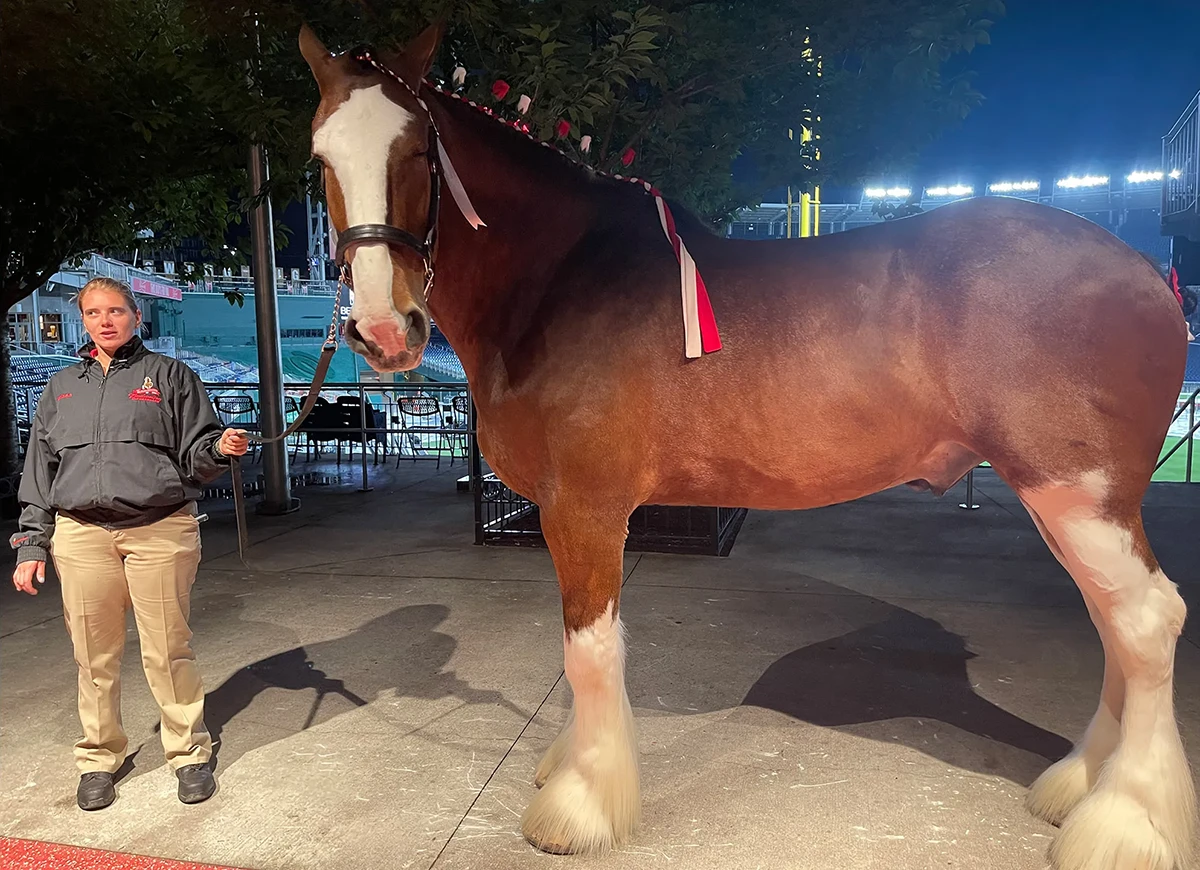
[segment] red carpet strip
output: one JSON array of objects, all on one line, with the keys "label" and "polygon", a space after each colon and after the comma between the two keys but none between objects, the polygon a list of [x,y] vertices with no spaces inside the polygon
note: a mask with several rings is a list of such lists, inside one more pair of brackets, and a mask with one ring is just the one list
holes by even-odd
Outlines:
[{"label": "red carpet strip", "polygon": [[214,865],[183,862],[37,841],[0,837],[0,869],[5,870],[233,870],[233,868],[219,868]]}]

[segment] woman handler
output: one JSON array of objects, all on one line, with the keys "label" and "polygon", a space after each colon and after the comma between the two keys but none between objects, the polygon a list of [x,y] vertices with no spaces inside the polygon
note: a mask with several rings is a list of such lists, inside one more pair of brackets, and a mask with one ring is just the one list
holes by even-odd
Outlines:
[{"label": "woman handler", "polygon": [[221,429],[200,379],[183,363],[149,351],[137,336],[142,317],[127,284],[101,277],[85,284],[77,300],[91,341],[81,351],[82,361],[55,374],[46,386],[33,421],[19,496],[24,508],[12,545],[18,552],[14,586],[32,595],[43,581],[48,553],[52,553],[61,586],[66,622],[78,667],[78,710],[84,734],[74,747],[81,776],[76,798],[82,810],[102,809],[115,800],[114,774],[123,763],[128,745],[120,714],[120,672],[127,608],[134,609],[146,677],[161,711],[161,737],[167,760],[177,775],[179,800],[198,804],[214,794],[215,780],[208,764],[212,742],[203,721],[204,693],[188,626],[190,591],[200,560],[200,537],[195,507],[202,485],[219,477],[249,446],[243,430]]}]

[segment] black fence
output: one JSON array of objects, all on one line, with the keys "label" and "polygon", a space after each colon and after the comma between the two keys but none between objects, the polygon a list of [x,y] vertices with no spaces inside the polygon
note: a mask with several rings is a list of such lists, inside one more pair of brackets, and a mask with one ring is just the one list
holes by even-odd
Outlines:
[{"label": "black fence", "polygon": [[[453,464],[464,459],[468,467],[465,488],[473,493],[475,542],[480,545],[545,547],[537,506],[514,492],[488,470],[476,442],[476,412],[466,383],[327,383],[315,409],[286,444],[294,462],[302,452],[308,460],[346,456],[360,465],[362,490],[370,489],[369,463],[422,461]],[[687,507],[646,505],[635,510],[630,519],[626,549],[632,551],[726,556],[730,552],[746,514],[745,508]],[[257,383],[206,383],[206,387],[222,424],[258,431],[261,411]],[[15,389],[23,439],[28,437],[29,419],[44,385],[44,381],[16,384]],[[285,425],[296,418],[307,384],[285,384]],[[294,476],[293,485],[323,485],[333,482],[326,474],[311,472]],[[254,496],[262,485],[259,476],[246,474],[246,496]],[[229,496],[228,485],[218,481],[205,494],[209,497]]]},{"label": "black fence", "polygon": [[[744,508],[643,505],[632,513],[625,547],[626,551],[700,555],[728,556],[747,514]],[[474,495],[475,541],[478,545],[540,547],[547,546],[541,531],[538,506],[509,488],[493,474],[483,472],[483,460],[472,440],[470,485]]]}]

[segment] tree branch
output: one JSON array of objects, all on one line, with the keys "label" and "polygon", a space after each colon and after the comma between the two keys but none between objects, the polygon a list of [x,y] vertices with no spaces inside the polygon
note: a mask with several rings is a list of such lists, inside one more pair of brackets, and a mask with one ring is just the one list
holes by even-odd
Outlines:
[{"label": "tree branch", "polygon": [[60,269],[62,260],[58,260],[53,266],[44,267],[39,271],[32,269],[23,270],[6,280],[0,302],[6,308],[10,307],[25,298],[48,281],[50,277]]}]

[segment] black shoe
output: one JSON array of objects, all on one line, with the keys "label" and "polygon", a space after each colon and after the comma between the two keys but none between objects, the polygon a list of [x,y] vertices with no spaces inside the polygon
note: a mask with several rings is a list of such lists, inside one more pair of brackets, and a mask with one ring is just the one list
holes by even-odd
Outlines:
[{"label": "black shoe", "polygon": [[77,803],[80,808],[87,811],[99,810],[107,807],[113,803],[116,797],[113,774],[106,772],[90,772],[82,774],[77,791]]},{"label": "black shoe", "polygon": [[186,765],[176,770],[178,781],[178,799],[185,804],[194,804],[203,802],[212,796],[216,788],[215,779],[208,765],[207,763]]}]

